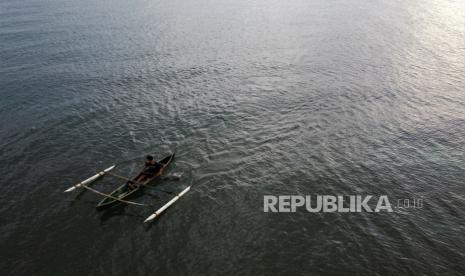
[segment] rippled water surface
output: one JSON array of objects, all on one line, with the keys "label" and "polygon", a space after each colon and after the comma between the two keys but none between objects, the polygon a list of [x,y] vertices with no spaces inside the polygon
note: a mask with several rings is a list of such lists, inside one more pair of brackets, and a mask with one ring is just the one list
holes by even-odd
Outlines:
[{"label": "rippled water surface", "polygon": [[[1,0],[0,5],[0,246],[2,275],[272,275],[315,274],[400,275],[415,274],[448,275],[465,273],[465,226],[464,220],[465,182],[465,6],[463,1],[384,1],[269,0],[243,1],[209,0],[137,1]],[[65,188],[110,165],[117,164],[116,173],[129,176],[136,174],[146,153],[152,153],[158,158],[173,150],[178,154],[168,173],[182,174],[181,181],[166,180],[133,200],[154,205],[149,208],[129,206],[98,212],[93,208],[100,198],[90,192],[63,194]],[[424,209],[377,213],[263,213],[263,195],[388,195],[391,199],[424,198]],[[192,184],[192,190],[152,225],[142,225],[143,218],[173,196],[165,191],[176,192]],[[106,177],[92,186],[107,193],[122,181]]]}]

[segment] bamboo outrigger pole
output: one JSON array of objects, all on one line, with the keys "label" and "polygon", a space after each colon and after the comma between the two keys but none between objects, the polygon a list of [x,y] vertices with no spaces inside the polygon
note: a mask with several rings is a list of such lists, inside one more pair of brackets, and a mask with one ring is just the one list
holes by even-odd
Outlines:
[{"label": "bamboo outrigger pole", "polygon": [[116,167],[116,165],[114,165],[104,170],[89,178],[75,185],[74,185],[63,192],[70,192],[75,190],[76,189],[84,186],[91,183],[107,173],[108,173]]},{"label": "bamboo outrigger pole", "polygon": [[167,203],[155,212],[148,217],[147,218],[144,222],[145,223],[149,222],[153,220],[157,217],[164,211],[173,204],[181,197],[190,190],[191,186],[188,186],[187,188],[182,191]]}]

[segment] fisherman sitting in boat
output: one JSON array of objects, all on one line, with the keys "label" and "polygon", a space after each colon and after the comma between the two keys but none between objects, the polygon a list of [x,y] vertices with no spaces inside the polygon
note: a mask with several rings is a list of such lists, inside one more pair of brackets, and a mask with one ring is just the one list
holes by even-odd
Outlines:
[{"label": "fisherman sitting in boat", "polygon": [[160,172],[163,165],[162,165],[154,160],[153,156],[149,155],[146,156],[145,166],[142,172],[136,177],[131,181],[127,181],[128,188],[131,190],[137,187],[133,184],[136,184],[133,182],[141,182],[151,178],[155,176]]}]

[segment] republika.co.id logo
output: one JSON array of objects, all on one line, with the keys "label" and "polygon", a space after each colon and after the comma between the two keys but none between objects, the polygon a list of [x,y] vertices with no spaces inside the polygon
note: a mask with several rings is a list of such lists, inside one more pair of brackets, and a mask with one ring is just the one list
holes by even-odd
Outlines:
[{"label": "republika.co.id logo", "polygon": [[308,212],[334,212],[345,213],[368,212],[393,212],[394,210],[409,209],[419,209],[423,208],[423,198],[405,199],[394,200],[394,206],[387,195],[375,196],[369,195],[365,196],[357,195],[342,196],[326,195],[307,196],[295,195],[281,195],[277,196],[273,195],[264,195],[264,212],[296,212],[301,209],[304,209]]}]

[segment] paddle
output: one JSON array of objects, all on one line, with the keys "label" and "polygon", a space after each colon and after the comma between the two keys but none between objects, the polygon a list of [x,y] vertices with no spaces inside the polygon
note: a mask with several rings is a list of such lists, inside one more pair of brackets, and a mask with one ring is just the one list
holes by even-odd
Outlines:
[{"label": "paddle", "polygon": [[130,182],[134,184],[144,185],[146,183],[142,182],[135,181],[126,177],[113,173],[107,173],[110,175],[114,176],[114,177],[122,179]]},{"label": "paddle", "polygon": [[[139,182],[135,181],[123,176],[113,173],[107,173],[115,177],[132,182],[134,184],[142,185],[147,187],[151,187],[150,186],[146,186],[144,182]],[[168,179],[173,180],[179,180],[180,178],[181,177],[177,175],[173,175],[171,176],[167,176],[160,179],[164,180]],[[171,192],[154,187],[152,187],[157,189],[158,190],[169,194],[172,194],[172,192]]]}]

